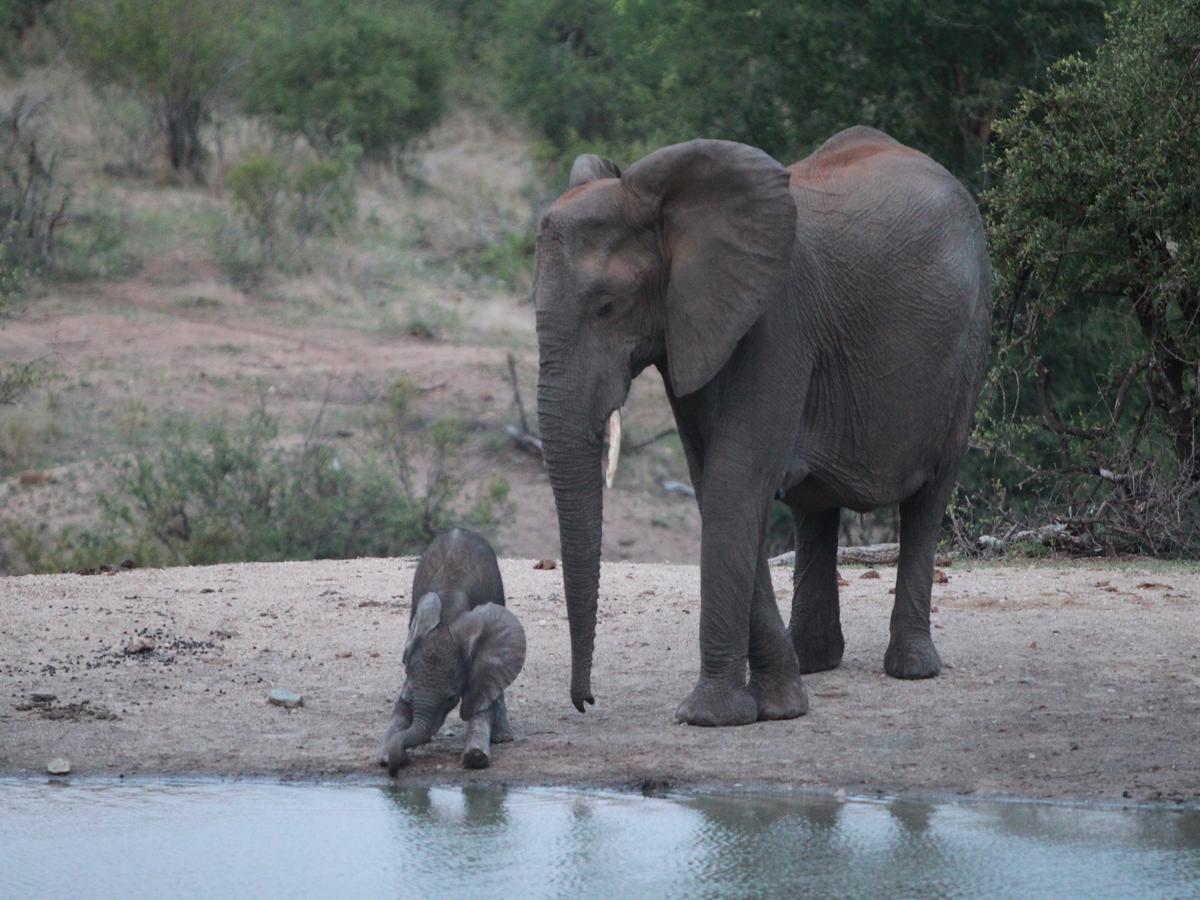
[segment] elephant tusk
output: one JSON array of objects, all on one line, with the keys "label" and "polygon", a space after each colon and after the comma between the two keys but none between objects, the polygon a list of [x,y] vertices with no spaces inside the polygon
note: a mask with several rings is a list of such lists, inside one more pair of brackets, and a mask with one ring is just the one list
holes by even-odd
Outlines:
[{"label": "elephant tusk", "polygon": [[621,441],[621,416],[619,407],[610,416],[607,429],[607,440],[608,444],[607,461],[605,472],[605,482],[606,488],[612,488],[619,458]]}]

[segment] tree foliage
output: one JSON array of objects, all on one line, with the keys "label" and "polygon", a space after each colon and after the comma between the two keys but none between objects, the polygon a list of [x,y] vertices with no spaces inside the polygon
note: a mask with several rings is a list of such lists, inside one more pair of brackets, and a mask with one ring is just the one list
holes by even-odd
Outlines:
[{"label": "tree foliage", "polygon": [[72,22],[78,58],[95,78],[136,91],[155,111],[166,142],[166,154],[172,168],[202,180],[205,151],[201,130],[209,122],[216,104],[231,91],[252,5],[242,0],[84,0],[73,11]]},{"label": "tree foliage", "polygon": [[315,148],[324,152],[349,144],[358,146],[367,156],[381,158],[422,134],[437,121],[444,109],[443,86],[451,64],[447,31],[426,8],[372,0],[303,0],[268,25],[260,39],[245,100],[248,110],[264,115],[280,129],[304,135]]},{"label": "tree foliage", "polygon": [[971,183],[979,180],[993,121],[1010,106],[1022,86],[1035,86],[1049,61],[1094,44],[1102,34],[1105,0],[1005,0],[973,5],[956,0],[868,0],[836,5],[808,0],[770,5],[744,0],[650,2],[646,0],[508,0],[499,30],[510,100],[540,128],[556,151],[566,154],[595,146],[636,151],[701,135],[744,141],[790,162],[841,128],[860,123],[878,127],[929,153]]},{"label": "tree foliage", "polygon": [[1019,508],[1034,501],[1111,547],[1175,554],[1200,549],[1200,472],[1196,460],[1200,405],[1200,54],[1199,0],[1133,0],[1110,20],[1111,37],[1092,61],[1073,56],[1051,67],[1047,90],[1026,93],[1014,112],[998,125],[1004,151],[995,168],[1000,184],[988,195],[990,230],[998,276],[999,351],[983,433],[1010,488],[1008,503]]}]

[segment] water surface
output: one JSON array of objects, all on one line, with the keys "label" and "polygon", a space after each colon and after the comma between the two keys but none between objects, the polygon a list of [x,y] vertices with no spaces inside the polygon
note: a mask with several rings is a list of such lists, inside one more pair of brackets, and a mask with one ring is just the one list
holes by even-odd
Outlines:
[{"label": "water surface", "polygon": [[0,781],[0,897],[736,897],[740,896],[1095,897],[1200,896],[1200,811],[1098,809],[1021,803],[926,804],[907,801],[831,801],[797,797],[711,796],[656,797],[553,789],[429,788],[242,782],[133,783]]}]

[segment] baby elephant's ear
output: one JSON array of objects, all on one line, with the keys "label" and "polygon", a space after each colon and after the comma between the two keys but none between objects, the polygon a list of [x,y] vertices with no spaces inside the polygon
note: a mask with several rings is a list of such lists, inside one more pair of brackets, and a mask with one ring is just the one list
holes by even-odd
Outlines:
[{"label": "baby elephant's ear", "polygon": [[493,603],[487,603],[475,608],[461,617],[449,627],[468,669],[460,713],[464,720],[468,720],[492,704],[506,687],[513,682],[523,666],[526,649],[525,632],[518,619],[504,607]]},{"label": "baby elephant's ear", "polygon": [[413,653],[420,640],[437,626],[440,620],[442,603],[439,594],[430,591],[419,599],[411,619],[408,637],[403,655],[403,662],[406,668],[409,664]]}]

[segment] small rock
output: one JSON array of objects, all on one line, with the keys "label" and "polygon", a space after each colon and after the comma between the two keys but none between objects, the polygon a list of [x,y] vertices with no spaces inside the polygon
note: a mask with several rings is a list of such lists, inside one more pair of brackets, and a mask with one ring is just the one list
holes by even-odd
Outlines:
[{"label": "small rock", "polygon": [[533,568],[536,570],[552,570],[556,569],[557,565],[556,561],[553,559],[541,559],[535,563]]},{"label": "small rock", "polygon": [[346,650],[340,650],[335,653],[335,657],[339,659],[347,659],[353,657],[352,651]]},{"label": "small rock", "polygon": [[869,569],[860,576],[861,579],[868,580],[876,580],[881,578],[881,577],[878,571],[874,569]]},{"label": "small rock", "polygon": [[286,709],[294,709],[303,706],[303,696],[284,689],[274,689],[269,692],[268,703],[275,705],[280,706]]},{"label": "small rock", "polygon": [[1038,683],[1036,678],[1030,676],[1026,676],[1019,679],[1020,683],[1028,685],[1035,685]]},{"label": "small rock", "polygon": [[146,636],[135,636],[126,645],[124,649],[125,654],[132,655],[151,651],[155,649],[156,643],[154,639]]},{"label": "small rock", "polygon": [[57,699],[57,695],[49,692],[34,692],[30,694],[30,700],[36,704],[41,704],[50,703]]},{"label": "small rock", "polygon": [[49,760],[46,766],[47,773],[53,775],[66,775],[70,773],[71,769],[70,761],[64,757],[54,757]]}]

